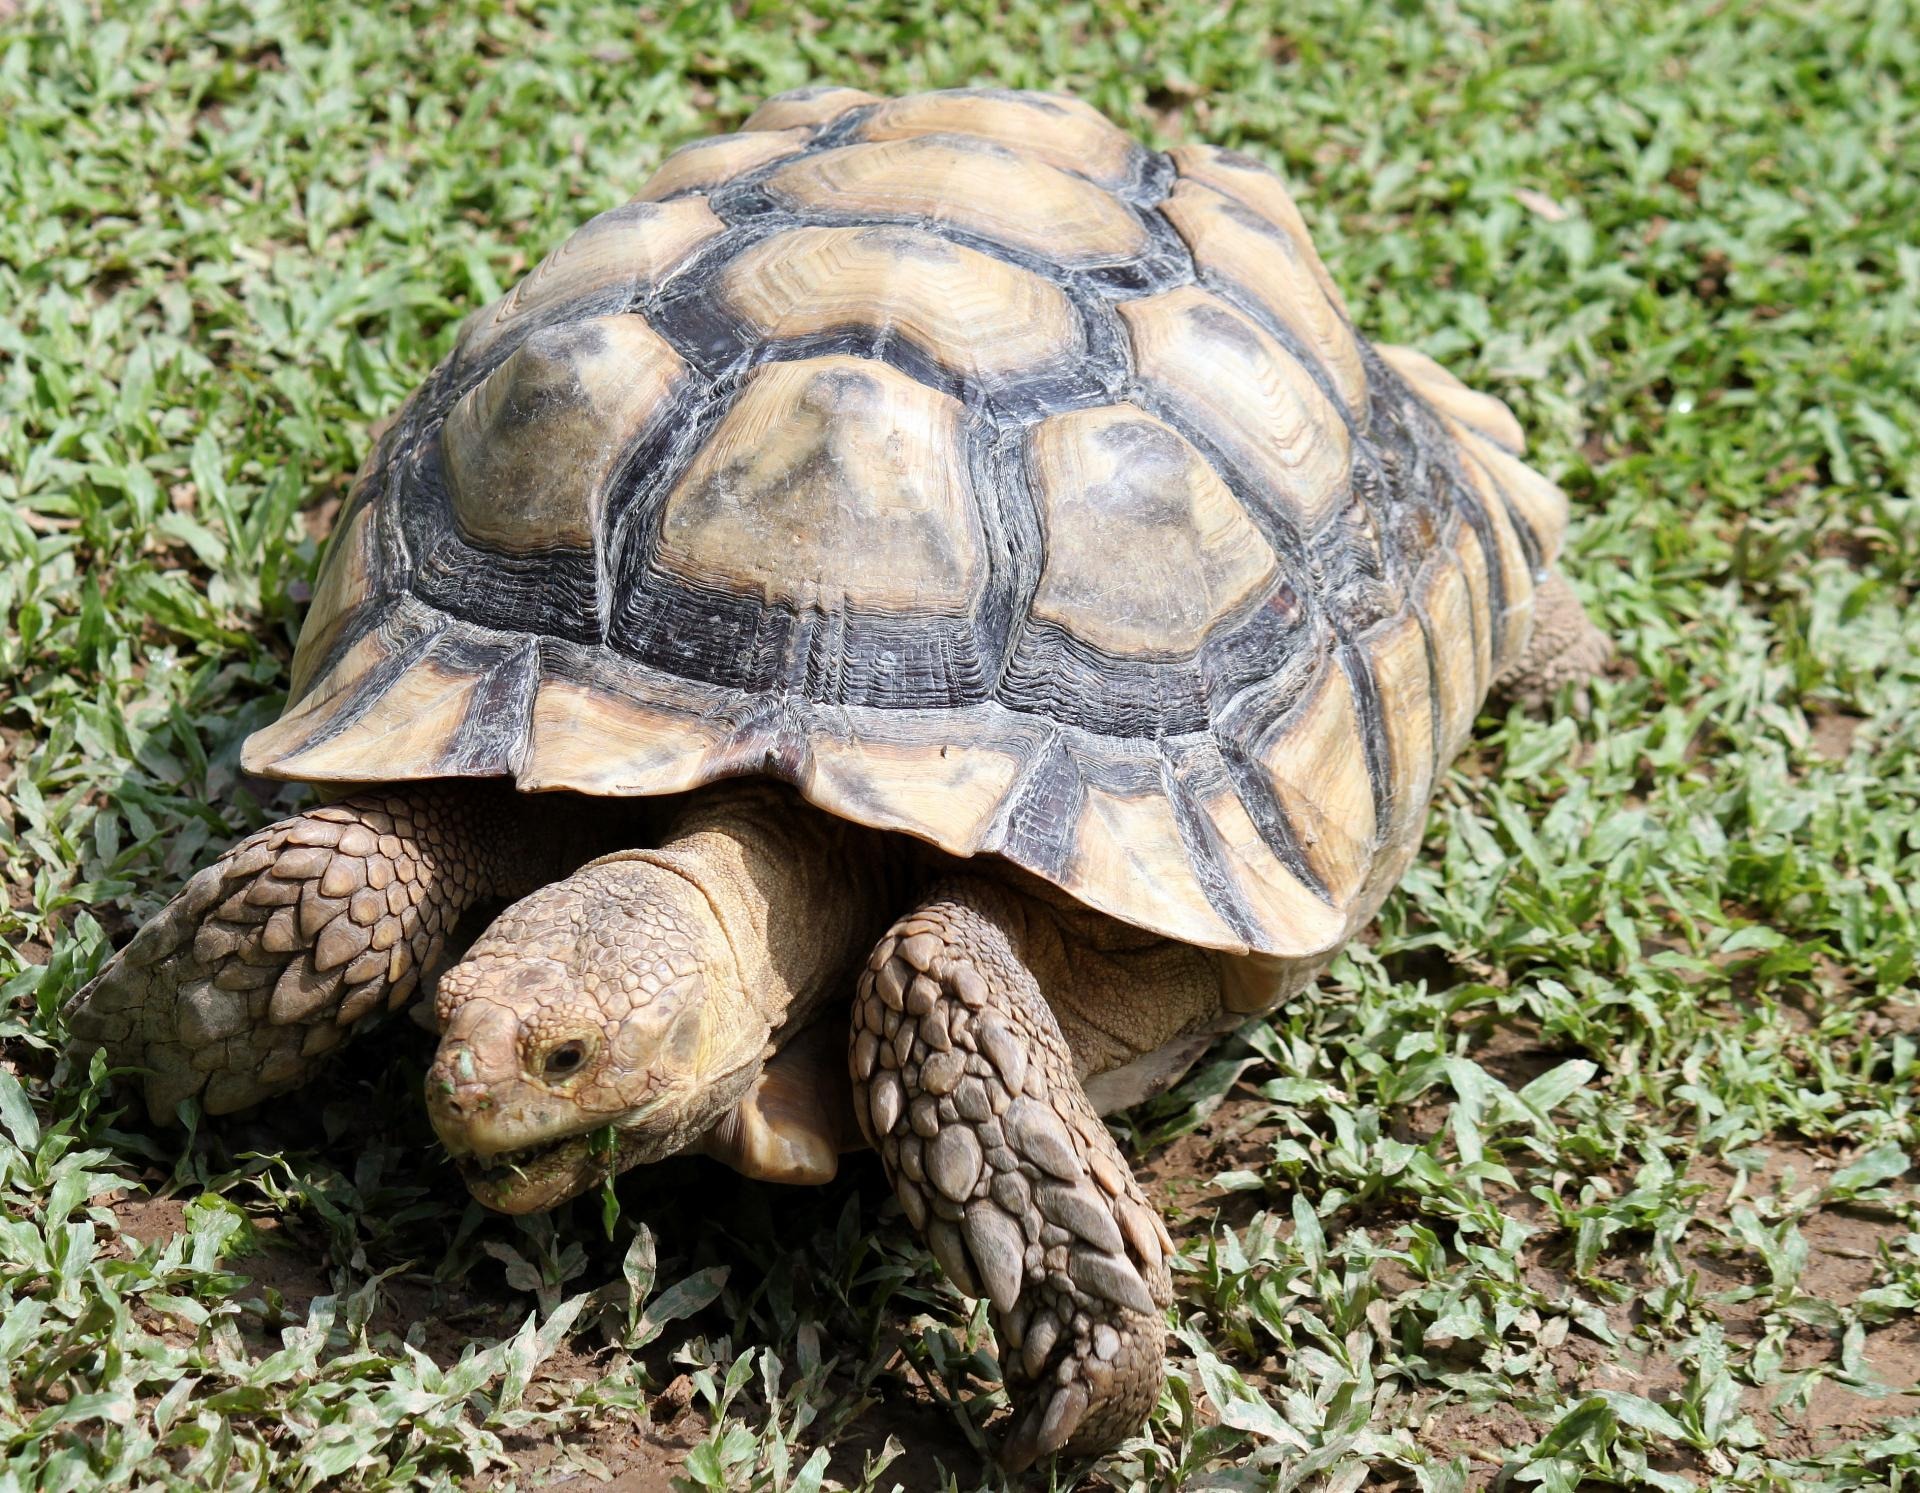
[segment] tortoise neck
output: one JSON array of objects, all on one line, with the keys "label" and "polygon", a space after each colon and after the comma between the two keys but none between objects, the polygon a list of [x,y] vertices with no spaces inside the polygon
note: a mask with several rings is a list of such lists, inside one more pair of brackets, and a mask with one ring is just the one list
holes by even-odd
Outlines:
[{"label": "tortoise neck", "polygon": [[774,1030],[801,1022],[826,1001],[850,992],[852,977],[914,886],[916,856],[899,837],[858,826],[807,806],[793,792],[770,783],[744,781],[695,796],[673,822],[658,853],[704,892],[733,950],[746,995]]}]

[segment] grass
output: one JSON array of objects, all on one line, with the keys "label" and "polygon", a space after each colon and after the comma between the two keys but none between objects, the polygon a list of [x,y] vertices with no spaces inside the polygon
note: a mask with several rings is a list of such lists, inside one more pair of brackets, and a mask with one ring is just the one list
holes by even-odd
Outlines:
[{"label": "grass", "polygon": [[214,848],[295,801],[236,773],[240,739],[275,714],[320,537],[376,423],[449,347],[456,324],[589,215],[623,200],[674,143],[738,120],[761,95],[823,78],[889,91],[981,81],[1072,89],[1154,140],[1233,143],[1284,169],[1366,330],[1421,346],[1512,403],[1578,512],[1570,567],[1625,657],[1586,721],[1491,716],[1435,804],[1428,847],[1376,930],[1314,993],[1225,1045],[1178,1094],[1132,1119],[1142,1162],[1183,1241],[1171,1385],[1149,1430],[1093,1474],[1092,1486],[1217,1488],[1880,1489],[1920,1487],[1920,981],[1920,509],[1919,15],[1906,3],[1132,4],[815,4],[131,5],[0,5],[0,846],[10,898],[0,917],[0,1489],[536,1487],[972,1487],[994,1398],[985,1327],[912,1244],[871,1163],[824,1190],[777,1194],[688,1161],[628,1176],[614,1217],[594,1197],[555,1217],[511,1222],[469,1206],[419,1115],[417,1040],[262,1119],[156,1136],[61,1056],[60,1000]]}]

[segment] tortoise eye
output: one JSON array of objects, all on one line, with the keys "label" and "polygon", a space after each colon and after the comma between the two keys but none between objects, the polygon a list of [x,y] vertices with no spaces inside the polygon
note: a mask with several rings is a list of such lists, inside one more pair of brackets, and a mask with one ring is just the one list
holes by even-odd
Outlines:
[{"label": "tortoise eye", "polygon": [[586,1059],[586,1046],[582,1041],[574,1040],[561,1045],[548,1054],[543,1065],[545,1075],[549,1077],[565,1077],[578,1070]]}]

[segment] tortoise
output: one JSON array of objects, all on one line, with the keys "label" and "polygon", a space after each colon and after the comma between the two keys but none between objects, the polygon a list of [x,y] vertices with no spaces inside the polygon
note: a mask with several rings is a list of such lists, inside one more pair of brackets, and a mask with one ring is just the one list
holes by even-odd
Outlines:
[{"label": "tortoise", "polygon": [[[1525,464],[1515,417],[1417,352],[1362,338],[1280,178],[1246,155],[1195,144],[1156,154],[1071,97],[984,89],[885,99],[838,86],[776,96],[732,132],[672,154],[632,201],[590,220],[500,300],[476,313],[378,442],[344,504],[295,652],[286,711],[244,744],[245,769],[345,795],[249,836],[192,879],[75,1000],[73,1038],[139,1071],[157,1121],[191,1099],[220,1114],[289,1090],[386,1012],[428,996],[441,1041],[426,1083],[432,1122],[478,1199],[506,1212],[547,1209],[622,1168],[693,1150],[775,1181],[823,1181],[847,1149],[875,1145],[905,1216],[960,1291],[988,1299],[1014,1410],[1005,1464],[1108,1450],[1144,1422],[1161,1385],[1172,1244],[1101,1118],[1169,1087],[1217,1036],[1299,992],[1372,916],[1416,852],[1433,788],[1492,690],[1536,702],[1596,671],[1607,651],[1556,565],[1569,512],[1561,491]],[[512,903],[449,965],[455,923],[488,900]]]}]

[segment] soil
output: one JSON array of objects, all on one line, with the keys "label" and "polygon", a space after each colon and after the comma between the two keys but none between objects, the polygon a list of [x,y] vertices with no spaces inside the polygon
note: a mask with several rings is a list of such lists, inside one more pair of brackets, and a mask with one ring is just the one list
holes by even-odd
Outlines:
[{"label": "soil", "polygon": [[1816,755],[1829,762],[1841,762],[1850,754],[1855,734],[1863,722],[1861,718],[1848,714],[1834,713],[1816,716],[1812,722],[1812,746]]},{"label": "soil", "polygon": [[[668,1384],[653,1405],[653,1423],[607,1422],[557,1440],[545,1436],[508,1438],[505,1446],[514,1463],[513,1485],[574,1493],[674,1493],[674,1483],[689,1450],[707,1434],[707,1420],[691,1406],[693,1391],[684,1375]],[[594,1378],[591,1360],[574,1360],[564,1347],[543,1368],[544,1377],[557,1381]],[[469,1482],[475,1493],[510,1485],[505,1471]]]}]

